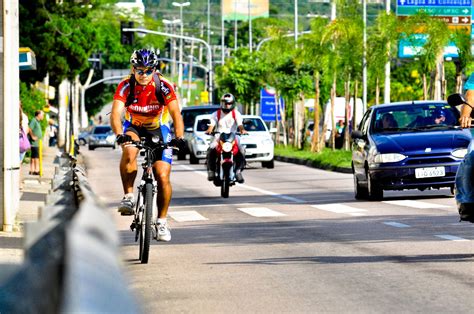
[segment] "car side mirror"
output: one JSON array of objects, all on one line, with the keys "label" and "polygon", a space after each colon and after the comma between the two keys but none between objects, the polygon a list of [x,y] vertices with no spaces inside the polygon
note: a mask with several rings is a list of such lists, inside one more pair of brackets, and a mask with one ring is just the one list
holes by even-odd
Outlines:
[{"label": "car side mirror", "polygon": [[452,107],[456,107],[463,104],[466,104],[472,107],[467,101],[463,95],[458,93],[456,93],[448,96],[447,100],[448,104]]},{"label": "car side mirror", "polygon": [[277,128],[273,127],[271,128],[270,128],[269,132],[272,133],[276,133],[277,132]]},{"label": "car side mirror", "polygon": [[364,136],[362,132],[358,130],[354,130],[353,132],[352,130],[351,137],[353,139],[363,139],[364,137]]}]

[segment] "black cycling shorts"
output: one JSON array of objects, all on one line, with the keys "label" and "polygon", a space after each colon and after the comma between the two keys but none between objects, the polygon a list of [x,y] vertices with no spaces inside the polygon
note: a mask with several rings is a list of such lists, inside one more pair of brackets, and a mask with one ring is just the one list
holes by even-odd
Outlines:
[{"label": "black cycling shorts", "polygon": [[[148,145],[153,146],[153,143],[151,139],[155,136],[159,137],[161,141],[168,142],[170,141],[171,137],[169,129],[161,127],[157,129],[151,130],[131,124],[127,124],[129,125],[124,125],[124,133],[131,132],[137,135],[140,139],[145,138]],[[173,155],[172,148],[166,149],[160,149],[159,151],[155,151],[153,161],[164,161],[170,164],[172,164]]]}]

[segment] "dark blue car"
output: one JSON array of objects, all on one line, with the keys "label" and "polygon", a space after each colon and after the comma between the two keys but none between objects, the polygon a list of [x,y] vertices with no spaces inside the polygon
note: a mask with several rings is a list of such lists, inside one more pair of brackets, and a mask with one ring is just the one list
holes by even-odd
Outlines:
[{"label": "dark blue car", "polygon": [[458,122],[459,116],[458,110],[441,101],[415,101],[413,102],[403,102],[372,106],[365,113],[357,131],[352,132],[352,167],[354,176],[355,198],[360,199],[366,198],[374,200],[382,199],[384,190],[424,189],[448,187],[453,191],[457,169],[465,155],[471,139],[470,129],[461,129]]}]

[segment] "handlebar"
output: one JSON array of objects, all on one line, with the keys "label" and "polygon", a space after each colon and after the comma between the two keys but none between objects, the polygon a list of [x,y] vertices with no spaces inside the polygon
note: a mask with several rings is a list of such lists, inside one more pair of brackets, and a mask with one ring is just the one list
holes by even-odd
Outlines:
[{"label": "handlebar", "polygon": [[153,150],[159,147],[160,148],[165,149],[170,148],[174,150],[179,151],[179,148],[174,146],[170,146],[169,143],[167,143],[160,141],[156,143],[153,143],[155,147],[152,147],[146,144],[146,141],[147,140],[143,139],[139,141],[133,141],[133,140],[129,142],[124,144],[125,147],[132,146],[136,147],[140,149]]}]

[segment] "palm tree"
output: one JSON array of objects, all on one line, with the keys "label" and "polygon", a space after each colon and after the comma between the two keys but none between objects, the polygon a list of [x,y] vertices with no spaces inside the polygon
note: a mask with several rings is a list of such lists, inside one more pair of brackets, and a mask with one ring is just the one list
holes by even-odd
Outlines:
[{"label": "palm tree", "polygon": [[298,62],[307,64],[312,68],[312,72],[314,81],[314,88],[315,92],[313,118],[314,124],[313,133],[311,141],[311,152],[317,152],[321,151],[322,147],[319,140],[320,108],[320,76],[327,67],[328,59],[328,51],[330,51],[330,47],[327,42],[325,43],[322,42],[322,36],[324,29],[327,25],[327,19],[323,18],[316,18],[311,21],[311,33],[304,36],[300,39],[300,46],[299,55],[301,58]]},{"label": "palm tree", "polygon": [[[423,34],[424,42],[419,52],[416,56],[419,60],[420,66],[422,71],[423,83],[423,92],[425,101],[429,97],[432,99],[438,98],[441,93],[440,87],[435,88],[439,80],[440,66],[437,66],[443,63],[443,54],[444,48],[448,43],[450,36],[450,32],[446,22],[442,20],[431,17],[424,12],[408,17],[405,21],[403,29],[407,29],[408,30],[405,35],[410,40],[419,42],[413,42],[414,46],[420,43],[420,33]],[[427,74],[430,74],[430,83],[429,92],[428,90]],[[418,33],[418,37],[414,36]]]},{"label": "palm tree", "polygon": [[462,73],[469,63],[473,61],[473,57],[471,49],[471,41],[470,34],[464,29],[457,29],[452,35],[452,40],[458,49],[458,57],[456,61],[454,61],[456,68],[456,92],[461,94],[462,90]]}]

